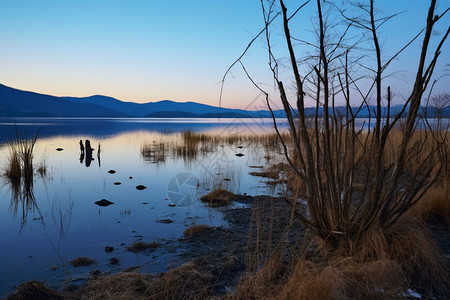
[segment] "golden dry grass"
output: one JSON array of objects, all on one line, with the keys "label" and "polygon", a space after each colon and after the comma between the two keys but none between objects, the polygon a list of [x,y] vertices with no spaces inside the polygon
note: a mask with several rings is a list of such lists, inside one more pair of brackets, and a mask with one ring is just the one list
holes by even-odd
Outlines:
[{"label": "golden dry grass", "polygon": [[410,214],[416,216],[425,221],[437,221],[450,226],[450,176],[447,176],[443,182],[438,183],[433,187],[429,189],[415,206],[411,210]]},{"label": "golden dry grass", "polygon": [[212,191],[205,195],[200,198],[201,201],[207,203],[209,206],[216,207],[229,205],[231,202],[235,197],[234,193],[231,192],[226,190],[220,189],[216,189]]},{"label": "golden dry grass", "polygon": [[180,267],[160,275],[153,275],[138,273],[123,273],[107,276],[102,276],[96,279],[89,280],[87,284],[80,289],[74,297],[78,299],[177,299],[206,299],[213,283],[213,279],[210,275],[200,273],[195,267],[193,263],[188,263]]},{"label": "golden dry grass", "polygon": [[[427,231],[420,222],[412,219],[403,219],[387,232],[377,231],[366,234],[349,256],[347,249],[339,253],[339,248],[329,252],[316,238],[314,243],[309,245],[304,252],[294,254],[291,262],[282,262],[279,252],[275,253],[256,273],[249,272],[242,277],[235,293],[227,298],[235,299],[405,299],[405,292],[410,288],[431,293],[436,297],[446,297],[449,292],[449,267],[440,255],[439,250]],[[313,244],[317,245],[310,249]]]},{"label": "golden dry grass", "polygon": [[7,163],[5,174],[11,181],[11,182],[15,182],[20,181],[22,172],[21,169],[21,165],[19,152],[15,149],[11,147]]}]

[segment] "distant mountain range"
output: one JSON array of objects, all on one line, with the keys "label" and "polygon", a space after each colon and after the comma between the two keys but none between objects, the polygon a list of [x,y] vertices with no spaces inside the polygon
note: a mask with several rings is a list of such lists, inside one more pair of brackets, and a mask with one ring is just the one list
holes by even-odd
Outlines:
[{"label": "distant mountain range", "polygon": [[[216,118],[220,116],[222,118],[271,118],[269,110],[249,111],[240,109],[220,108],[213,106],[192,102],[177,102],[169,100],[164,100],[155,102],[141,103],[126,102],[110,97],[98,95],[78,98],[74,97],[58,97],[26,91],[16,89],[0,84],[0,117],[136,117],[159,118]],[[358,117],[369,117],[369,110],[373,112],[375,107],[363,108],[358,114]],[[274,111],[275,117],[285,117],[284,111],[279,110]],[[435,108],[428,108],[428,116],[435,116],[437,111]],[[446,107],[444,111],[444,117],[450,117],[450,107]],[[308,108],[305,112],[309,115],[313,115],[316,108]],[[395,106],[391,108],[392,112],[399,112],[401,106]],[[319,109],[319,114],[323,115],[323,110]],[[338,107],[337,110],[343,110],[343,107]],[[358,110],[354,107],[353,111]]]}]

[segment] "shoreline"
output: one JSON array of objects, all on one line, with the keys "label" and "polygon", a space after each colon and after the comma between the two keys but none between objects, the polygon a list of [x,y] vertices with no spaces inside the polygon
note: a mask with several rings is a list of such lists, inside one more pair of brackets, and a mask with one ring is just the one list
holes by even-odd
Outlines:
[{"label": "shoreline", "polygon": [[[260,266],[276,251],[282,251],[281,256],[282,263],[288,265],[291,260],[292,250],[300,250],[302,240],[304,236],[304,230],[301,224],[289,214],[290,208],[283,198],[267,196],[247,196],[237,195],[233,202],[247,204],[248,207],[223,207],[224,218],[230,223],[227,227],[206,227],[197,235],[169,241],[161,246],[165,250],[175,253],[169,266],[168,271],[155,274],[148,273],[142,266],[129,267],[122,269],[117,273],[95,271],[91,272],[91,276],[79,284],[70,284],[64,289],[58,291],[45,288],[37,283],[38,287],[34,286],[35,282],[22,283],[16,292],[9,294],[5,299],[17,299],[22,294],[32,292],[44,293],[44,298],[48,296],[64,299],[78,298],[85,295],[90,298],[89,293],[95,293],[109,285],[121,285],[116,281],[123,282],[133,279],[128,288],[134,289],[137,280],[143,285],[153,285],[161,287],[170,279],[170,287],[176,295],[183,297],[219,297],[228,296],[234,292],[242,276],[252,270],[256,270]],[[426,224],[434,240],[438,245],[447,265],[450,265],[450,245],[449,232],[445,225],[438,222]],[[183,289],[173,286],[174,282],[183,282]],[[151,254],[151,250],[147,250],[147,254]]]}]

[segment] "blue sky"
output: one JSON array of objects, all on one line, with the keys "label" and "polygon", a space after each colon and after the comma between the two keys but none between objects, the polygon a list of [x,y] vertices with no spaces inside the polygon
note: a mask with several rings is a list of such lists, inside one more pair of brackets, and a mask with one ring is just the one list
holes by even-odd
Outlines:
[{"label": "blue sky", "polygon": [[[262,18],[259,0],[165,1],[134,0],[130,1],[59,1],[42,0],[38,1],[0,0],[0,83],[21,89],[60,96],[87,96],[95,94],[108,95],[125,101],[144,102],[171,99],[177,101],[194,101],[214,105],[218,105],[221,78],[229,65],[237,58],[250,40],[262,28]],[[385,15],[395,12],[408,10],[382,28],[380,33],[383,46],[387,53],[395,51],[424,25],[427,1],[420,0],[406,1],[393,1],[377,0]],[[237,108],[246,108],[260,94],[248,80],[240,67],[236,67],[226,81],[222,106]],[[417,62],[414,58],[419,49],[419,40],[392,66],[393,80],[397,94],[405,95],[412,87],[411,77]],[[267,54],[261,41],[257,41],[244,60],[252,75],[269,90],[273,92],[273,81],[267,67]],[[293,33],[314,41],[311,31],[311,19],[314,9],[314,3],[310,3],[293,23]],[[280,27],[279,23],[274,26],[273,38],[275,50],[280,57],[285,55],[282,37],[277,31]],[[444,50],[436,72],[441,75],[444,64],[450,62],[448,46]],[[439,82],[437,90],[445,90],[446,86]],[[286,1],[287,5],[295,6],[298,1]],[[446,1],[440,1],[440,12],[444,7]],[[443,23],[448,24],[448,16]],[[299,53],[306,52],[301,47]]]}]

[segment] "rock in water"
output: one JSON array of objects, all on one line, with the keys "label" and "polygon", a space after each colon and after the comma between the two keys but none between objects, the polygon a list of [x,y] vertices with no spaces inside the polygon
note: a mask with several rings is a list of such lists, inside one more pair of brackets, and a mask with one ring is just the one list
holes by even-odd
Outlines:
[{"label": "rock in water", "polygon": [[62,148],[57,148],[56,151],[62,151],[64,149]]},{"label": "rock in water", "polygon": [[108,200],[104,199],[103,199],[99,201],[94,202],[99,206],[108,206],[112,204],[114,204],[114,203]]},{"label": "rock in water", "polygon": [[238,153],[234,155],[238,156],[236,157],[241,157],[245,155],[242,153]]},{"label": "rock in water", "polygon": [[143,185],[140,185],[136,186],[136,189],[139,190],[143,190],[147,188],[147,187]]},{"label": "rock in water", "polygon": [[162,223],[169,224],[175,222],[173,220],[169,219],[164,219],[160,220],[157,220],[157,222]]},{"label": "rock in water", "polygon": [[113,174],[117,173],[116,172],[115,170],[109,170],[108,173]]}]

